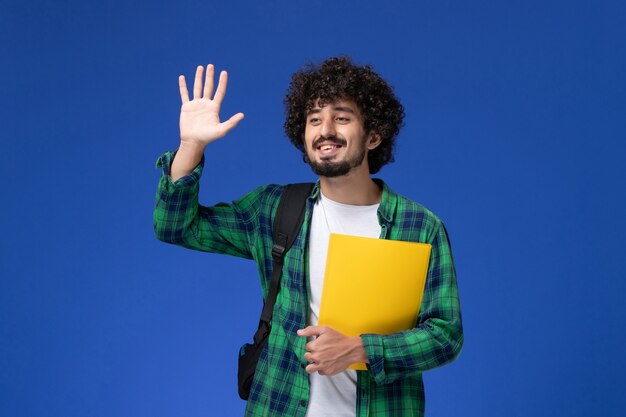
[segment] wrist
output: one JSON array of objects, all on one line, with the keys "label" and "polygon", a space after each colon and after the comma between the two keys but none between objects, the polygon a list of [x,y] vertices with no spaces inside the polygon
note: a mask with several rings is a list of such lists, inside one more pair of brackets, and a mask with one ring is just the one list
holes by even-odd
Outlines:
[{"label": "wrist", "polygon": [[359,336],[353,338],[353,343],[352,354],[354,362],[358,362],[369,363],[369,362],[363,343],[362,338]]},{"label": "wrist", "polygon": [[177,154],[182,152],[183,154],[191,156],[200,156],[200,160],[203,154],[206,147],[206,144],[198,142],[190,141],[185,141],[181,140],[178,150]]},{"label": "wrist", "polygon": [[192,172],[202,159],[204,151],[204,145],[192,144],[181,142],[181,143],[172,162],[170,170],[170,176],[173,182]]}]

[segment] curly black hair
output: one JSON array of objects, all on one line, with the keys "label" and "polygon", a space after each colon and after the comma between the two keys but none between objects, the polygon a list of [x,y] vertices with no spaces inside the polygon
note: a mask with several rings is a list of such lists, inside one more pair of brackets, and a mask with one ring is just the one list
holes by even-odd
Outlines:
[{"label": "curly black hair", "polygon": [[381,139],[380,145],[368,153],[368,162],[370,174],[377,173],[384,165],[393,161],[393,147],[404,118],[404,109],[394,94],[391,86],[376,73],[372,69],[370,65],[360,66],[354,65],[349,57],[342,56],[327,59],[319,65],[307,64],[299,71],[293,74],[284,102],[286,109],[285,133],[295,147],[305,154],[303,139],[307,114],[318,98],[320,107],[341,99],[352,99],[360,109],[363,118],[365,132],[378,134]]}]

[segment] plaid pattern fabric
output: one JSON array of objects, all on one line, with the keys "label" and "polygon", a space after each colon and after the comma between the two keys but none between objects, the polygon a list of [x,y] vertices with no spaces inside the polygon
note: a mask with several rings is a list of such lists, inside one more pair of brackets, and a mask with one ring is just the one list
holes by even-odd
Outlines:
[{"label": "plaid pattern fabric", "polygon": [[[380,180],[376,180],[383,190],[378,216],[382,229],[381,238],[408,241],[432,243],[432,254],[420,313],[416,328],[390,335],[364,334],[362,338],[369,361],[368,371],[357,371],[357,417],[424,416],[424,392],[421,372],[452,362],[459,354],[463,341],[460,307],[454,265],[446,230],[438,218],[422,206],[396,194]],[[263,296],[267,295],[272,266],[272,240],[271,227],[283,186],[271,185],[260,187],[230,204],[221,203],[211,207],[198,206],[199,180],[204,162],[188,175],[173,183],[168,173],[174,153],[168,152],[159,158],[157,164],[163,171],[159,184],[154,215],[155,233],[160,240],[192,249],[226,254],[255,260],[259,267]],[[319,194],[319,182],[308,199],[305,220],[301,231],[285,258],[280,291],[275,305],[269,344],[262,352],[246,409],[246,417],[305,416],[309,399],[309,385],[304,356],[306,339],[296,335],[296,330],[306,326],[309,306],[307,240],[313,206]]]}]

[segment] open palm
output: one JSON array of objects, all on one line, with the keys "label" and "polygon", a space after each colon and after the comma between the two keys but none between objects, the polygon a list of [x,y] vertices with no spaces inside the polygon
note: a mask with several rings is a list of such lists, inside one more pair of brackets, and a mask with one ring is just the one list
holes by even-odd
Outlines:
[{"label": "open palm", "polygon": [[228,75],[225,70],[220,73],[218,86],[213,96],[214,80],[214,66],[209,64],[206,69],[206,77],[203,84],[203,79],[204,66],[199,66],[196,71],[193,90],[193,99],[189,100],[189,94],[184,76],[179,76],[179,85],[182,104],[180,118],[180,124],[181,144],[201,145],[205,146],[209,143],[224,136],[240,122],[244,117],[243,113],[237,113],[224,122],[220,122],[220,108],[226,92],[228,80]]}]

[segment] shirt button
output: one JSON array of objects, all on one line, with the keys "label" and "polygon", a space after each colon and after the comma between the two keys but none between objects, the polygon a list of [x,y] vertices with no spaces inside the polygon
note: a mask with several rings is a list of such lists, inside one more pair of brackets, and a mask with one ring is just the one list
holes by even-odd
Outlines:
[{"label": "shirt button", "polygon": [[305,407],[306,407],[307,403],[307,401],[305,400],[300,400],[300,406]]}]

